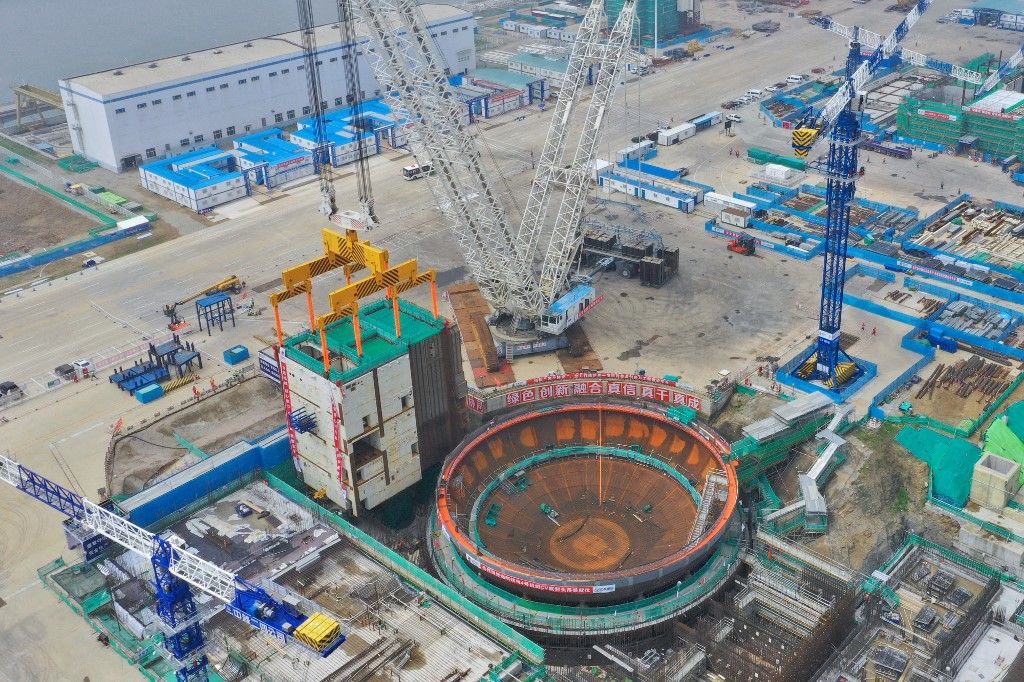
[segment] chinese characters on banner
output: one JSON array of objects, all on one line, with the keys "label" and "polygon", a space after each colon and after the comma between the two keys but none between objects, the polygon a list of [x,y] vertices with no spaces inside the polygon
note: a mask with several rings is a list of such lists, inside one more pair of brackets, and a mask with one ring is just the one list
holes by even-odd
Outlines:
[{"label": "chinese characters on banner", "polygon": [[[575,396],[594,396],[603,395],[656,401],[675,406],[685,406],[699,411],[701,407],[700,397],[678,389],[674,384],[663,380],[632,375],[566,375],[551,378],[531,380],[526,384],[504,394],[504,406],[509,407],[557,398],[565,398]],[[467,404],[469,408],[482,413],[486,408],[485,401],[475,396],[467,396]],[[588,376],[588,380],[581,379]]]},{"label": "chinese characters on banner", "polygon": [[509,583],[527,588],[561,594],[586,594],[609,593],[614,592],[615,584],[575,586],[571,585],[560,585],[536,582],[512,576],[503,573],[480,561],[471,555],[467,555],[473,564],[485,572]]}]

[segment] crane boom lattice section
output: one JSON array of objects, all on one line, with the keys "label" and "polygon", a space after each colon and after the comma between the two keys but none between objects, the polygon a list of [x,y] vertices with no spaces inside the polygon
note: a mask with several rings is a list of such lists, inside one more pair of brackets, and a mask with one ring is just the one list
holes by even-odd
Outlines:
[{"label": "crane boom lattice section", "polygon": [[595,78],[592,96],[587,109],[580,138],[571,164],[558,175],[563,178],[564,188],[562,199],[552,230],[551,238],[543,261],[540,282],[542,296],[549,302],[554,300],[563,286],[582,241],[581,222],[584,205],[590,186],[590,167],[596,155],[602,123],[630,41],[636,9],[635,1],[626,0],[603,48],[603,56]]},{"label": "crane boom lattice section", "polygon": [[577,30],[577,38],[572,47],[568,61],[568,66],[554,108],[552,118],[537,165],[535,181],[527,200],[518,234],[520,242],[525,244],[525,254],[527,265],[531,267],[550,206],[549,198],[554,185],[558,184],[558,172],[564,165],[564,159],[572,113],[579,99],[579,94],[585,84],[590,64],[594,56],[593,50],[600,33],[600,25],[603,14],[603,4],[595,2],[588,9]]},{"label": "crane boom lattice section", "polygon": [[434,51],[429,31],[425,28],[414,3],[407,0],[355,0],[354,6],[368,27],[381,58],[374,62],[375,72],[383,90],[413,124],[409,129],[411,145],[419,163],[432,162],[431,187],[439,208],[453,231],[471,272],[492,304],[500,310],[527,317],[532,316],[537,296],[536,279],[531,271],[522,269],[519,245],[511,234],[504,209],[491,188],[472,138],[463,124],[461,103],[449,84],[445,70]]}]

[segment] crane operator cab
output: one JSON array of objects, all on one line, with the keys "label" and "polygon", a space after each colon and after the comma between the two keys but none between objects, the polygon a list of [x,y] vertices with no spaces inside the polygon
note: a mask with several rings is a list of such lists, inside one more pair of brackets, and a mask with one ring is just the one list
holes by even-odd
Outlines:
[{"label": "crane operator cab", "polygon": [[540,318],[538,329],[543,332],[554,335],[560,335],[570,326],[575,323],[603,299],[597,295],[593,286],[582,284],[575,286],[564,295],[552,303]]}]

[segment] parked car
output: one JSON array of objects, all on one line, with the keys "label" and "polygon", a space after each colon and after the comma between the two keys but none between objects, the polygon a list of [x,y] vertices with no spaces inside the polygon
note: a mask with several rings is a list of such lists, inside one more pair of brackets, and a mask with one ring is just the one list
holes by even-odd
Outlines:
[{"label": "parked car", "polygon": [[826,73],[826,69],[821,67],[816,67],[812,69],[812,73],[817,74],[822,74]]},{"label": "parked car", "polygon": [[774,85],[770,85],[763,89],[767,92],[777,92],[780,88]]},{"label": "parked car", "polygon": [[738,123],[738,122],[742,122],[742,117],[737,114],[729,114],[726,116],[726,120]]},{"label": "parked car", "polygon": [[11,381],[0,382],[0,396],[5,397],[18,398],[22,397],[23,393],[20,387],[15,383]]}]

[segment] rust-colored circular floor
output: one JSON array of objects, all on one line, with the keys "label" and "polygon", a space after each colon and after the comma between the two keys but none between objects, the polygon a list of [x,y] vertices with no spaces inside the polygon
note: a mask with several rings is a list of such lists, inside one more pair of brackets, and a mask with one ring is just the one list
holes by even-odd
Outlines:
[{"label": "rust-colored circular floor", "polygon": [[[516,486],[500,486],[482,502],[477,527],[485,548],[497,555],[543,569],[576,573],[603,573],[645,565],[677,552],[687,544],[696,514],[695,502],[685,487],[668,473],[632,460],[616,457],[581,456],[555,459],[527,468],[519,480],[522,491]],[[500,511],[491,514],[492,526],[487,521],[487,512],[500,505]],[[554,510],[553,518],[541,510],[542,504]]]},{"label": "rust-colored circular floor", "polygon": [[[729,445],[703,424],[682,424],[666,414],[629,404],[568,400],[494,419],[474,432],[445,460],[437,490],[437,519],[445,538],[483,579],[527,598],[564,603],[622,603],[637,594],[651,594],[699,569],[715,550],[733,518],[738,492],[734,469],[724,460]],[[702,532],[694,533],[698,494],[714,490]]]}]

